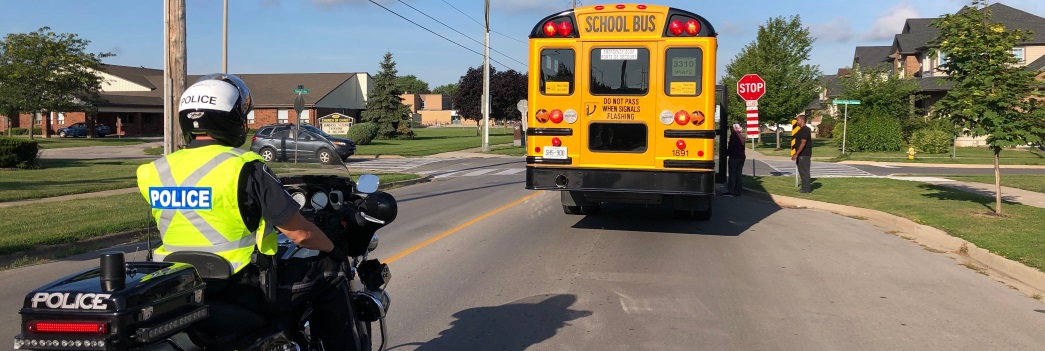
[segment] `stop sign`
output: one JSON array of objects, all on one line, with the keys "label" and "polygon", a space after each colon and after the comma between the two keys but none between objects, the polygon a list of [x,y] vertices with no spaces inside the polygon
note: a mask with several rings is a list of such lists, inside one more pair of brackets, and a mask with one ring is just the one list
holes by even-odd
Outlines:
[{"label": "stop sign", "polygon": [[764,95],[766,88],[766,83],[758,74],[747,74],[740,79],[737,83],[737,92],[739,96],[748,101],[756,101]]}]

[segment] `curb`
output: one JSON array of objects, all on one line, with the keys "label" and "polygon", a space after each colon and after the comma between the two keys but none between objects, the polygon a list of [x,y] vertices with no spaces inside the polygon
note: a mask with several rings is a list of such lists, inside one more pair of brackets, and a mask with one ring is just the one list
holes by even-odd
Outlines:
[{"label": "curb", "polygon": [[753,198],[774,203],[786,208],[805,208],[821,210],[854,217],[861,217],[878,226],[891,230],[888,234],[893,234],[917,243],[931,251],[945,254],[972,269],[983,268],[984,274],[1031,297],[1045,294],[1045,272],[1027,266],[995,254],[963,239],[952,236],[942,230],[930,226],[919,224],[908,219],[883,212],[875,210],[771,194],[759,191],[749,190]]}]

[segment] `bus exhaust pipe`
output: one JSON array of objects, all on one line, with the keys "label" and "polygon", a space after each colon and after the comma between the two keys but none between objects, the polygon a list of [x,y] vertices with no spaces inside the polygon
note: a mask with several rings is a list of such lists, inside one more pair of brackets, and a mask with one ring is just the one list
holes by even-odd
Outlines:
[{"label": "bus exhaust pipe", "polygon": [[566,188],[569,182],[568,178],[564,175],[560,174],[555,179],[555,185],[559,188]]}]

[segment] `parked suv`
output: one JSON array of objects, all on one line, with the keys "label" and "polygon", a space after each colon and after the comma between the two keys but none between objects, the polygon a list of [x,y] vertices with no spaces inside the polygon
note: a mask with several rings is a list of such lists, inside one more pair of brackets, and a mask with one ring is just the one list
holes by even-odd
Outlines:
[{"label": "parked suv", "polygon": [[262,156],[266,162],[277,161],[291,161],[295,159],[305,161],[315,160],[325,164],[336,164],[334,157],[340,157],[341,162],[354,154],[356,147],[355,143],[349,139],[332,136],[311,125],[300,125],[300,134],[294,137],[296,127],[292,124],[274,124],[261,127],[252,138],[250,150],[255,152]]},{"label": "parked suv", "polygon": [[[57,132],[60,137],[87,137],[87,128],[85,123],[81,122],[82,123],[75,123],[67,127],[58,129]],[[100,137],[104,137],[110,133],[110,128],[103,124],[95,124],[95,136]]]}]

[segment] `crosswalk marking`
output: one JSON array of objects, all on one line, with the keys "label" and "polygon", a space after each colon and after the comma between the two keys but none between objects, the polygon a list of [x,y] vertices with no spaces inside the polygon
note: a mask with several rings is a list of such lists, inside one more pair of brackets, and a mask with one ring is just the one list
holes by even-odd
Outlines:
[{"label": "crosswalk marking", "polygon": [[[810,177],[815,178],[850,177],[874,177],[876,176],[858,168],[847,165],[831,163],[812,162],[810,168]],[[797,165],[793,162],[787,161],[763,160],[762,162],[770,166],[778,172],[787,173],[793,175],[797,173]]]},{"label": "crosswalk marking", "polygon": [[513,169],[509,169],[499,172],[491,174],[489,175],[510,175],[519,173],[525,170],[524,168],[515,168]]},{"label": "crosswalk marking", "polygon": [[378,159],[354,162],[349,162],[345,165],[351,169],[362,169],[375,171],[396,172],[404,171],[423,166],[431,163],[445,161],[450,159],[422,158],[391,158],[389,159]]},{"label": "crosswalk marking", "polygon": [[484,174],[492,171],[496,171],[496,169],[482,169],[464,174],[461,176],[476,176]]}]

